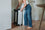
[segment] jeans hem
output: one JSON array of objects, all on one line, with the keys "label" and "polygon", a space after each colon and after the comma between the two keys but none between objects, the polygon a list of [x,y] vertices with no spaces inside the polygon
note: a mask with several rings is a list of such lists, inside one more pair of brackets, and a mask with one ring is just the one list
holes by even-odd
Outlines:
[{"label": "jeans hem", "polygon": [[31,27],[33,26],[29,26],[27,27]]},{"label": "jeans hem", "polygon": [[27,26],[29,25],[25,25],[23,26]]}]

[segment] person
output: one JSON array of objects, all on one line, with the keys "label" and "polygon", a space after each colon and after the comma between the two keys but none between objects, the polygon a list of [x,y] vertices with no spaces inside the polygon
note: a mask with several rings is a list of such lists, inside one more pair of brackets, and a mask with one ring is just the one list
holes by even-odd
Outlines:
[{"label": "person", "polygon": [[19,3],[16,9],[18,9],[18,8],[21,4],[22,2],[24,4],[23,8],[20,9],[21,13],[25,7],[24,18],[24,27],[27,27],[27,29],[32,29],[32,22],[31,11],[32,10],[31,6],[27,0],[20,0],[22,1],[19,0]]}]

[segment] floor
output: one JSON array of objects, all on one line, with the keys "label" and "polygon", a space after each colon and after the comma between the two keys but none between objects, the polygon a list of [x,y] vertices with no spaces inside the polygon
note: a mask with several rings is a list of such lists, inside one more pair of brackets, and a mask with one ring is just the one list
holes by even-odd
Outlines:
[{"label": "floor", "polygon": [[[31,30],[39,30],[39,26],[40,21],[34,21],[33,19],[32,23],[33,25],[33,29]],[[14,24],[12,24],[12,29],[10,30],[24,30],[24,26],[14,26]],[[40,30],[45,30],[45,20],[42,21],[41,29]]]}]

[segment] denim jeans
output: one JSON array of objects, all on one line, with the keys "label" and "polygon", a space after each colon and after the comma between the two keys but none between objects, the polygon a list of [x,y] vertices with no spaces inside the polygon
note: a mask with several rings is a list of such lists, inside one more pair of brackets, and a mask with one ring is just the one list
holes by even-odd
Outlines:
[{"label": "denim jeans", "polygon": [[24,19],[24,26],[27,26],[32,27],[32,21],[31,12],[31,8],[30,4],[26,4],[28,5],[25,7]]}]

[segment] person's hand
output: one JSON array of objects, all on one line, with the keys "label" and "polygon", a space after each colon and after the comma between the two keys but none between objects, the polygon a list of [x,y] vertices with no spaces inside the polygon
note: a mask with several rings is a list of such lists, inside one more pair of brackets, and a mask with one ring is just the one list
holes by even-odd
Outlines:
[{"label": "person's hand", "polygon": [[20,9],[21,13],[23,10],[24,9]]}]

